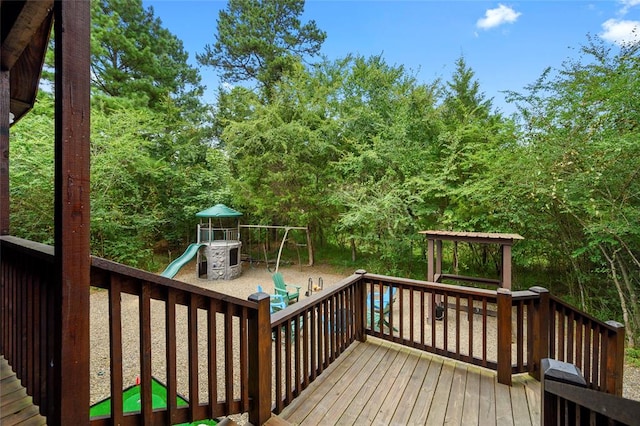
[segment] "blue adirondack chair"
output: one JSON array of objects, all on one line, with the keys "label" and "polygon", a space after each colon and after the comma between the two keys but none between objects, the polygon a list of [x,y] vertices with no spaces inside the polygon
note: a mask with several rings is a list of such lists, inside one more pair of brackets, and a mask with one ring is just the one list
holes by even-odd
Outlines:
[{"label": "blue adirondack chair", "polygon": [[297,302],[299,299],[299,295],[301,286],[286,284],[283,277],[281,273],[277,272],[272,275],[276,295],[280,295],[284,296],[287,301],[287,304]]},{"label": "blue adirondack chair", "polygon": [[[373,306],[371,303],[371,298],[369,294],[367,297],[367,321],[370,317],[373,312],[373,320],[372,329],[375,331],[380,331],[381,326],[385,326],[390,329],[391,329],[388,318],[392,309],[392,305],[396,298],[397,287],[388,287],[386,291],[382,292],[382,298],[379,292],[373,292]],[[392,327],[394,331],[398,331],[396,327]]]},{"label": "blue adirondack chair", "polygon": [[[286,308],[287,306],[287,302],[284,296],[277,294],[270,294],[270,313],[272,314]],[[258,292],[264,292],[262,286],[258,284],[257,289]]]}]

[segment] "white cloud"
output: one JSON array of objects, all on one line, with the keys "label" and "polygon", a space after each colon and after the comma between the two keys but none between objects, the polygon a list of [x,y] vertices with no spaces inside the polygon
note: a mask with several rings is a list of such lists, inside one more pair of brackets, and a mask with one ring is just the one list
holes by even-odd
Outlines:
[{"label": "white cloud", "polygon": [[602,24],[603,32],[599,34],[601,38],[609,42],[621,45],[640,41],[640,21],[635,21],[625,20],[609,19]]},{"label": "white cloud", "polygon": [[[476,25],[478,28],[487,30],[507,23],[514,23],[522,13],[516,11],[512,8],[499,3],[498,8],[489,9],[485,12],[485,16],[477,21]],[[631,1],[640,1],[640,0],[628,0]]]},{"label": "white cloud", "polygon": [[622,4],[622,10],[621,8],[620,13],[621,15],[625,15],[628,11],[629,9],[638,5],[640,5],[640,0],[618,0],[620,1],[618,2]]}]

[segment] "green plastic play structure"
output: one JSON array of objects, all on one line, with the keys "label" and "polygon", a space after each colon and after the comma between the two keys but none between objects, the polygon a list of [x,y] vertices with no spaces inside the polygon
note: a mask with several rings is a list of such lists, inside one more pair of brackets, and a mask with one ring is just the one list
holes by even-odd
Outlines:
[{"label": "green plastic play structure", "polygon": [[191,260],[197,253],[201,246],[206,245],[205,243],[191,243],[187,248],[183,254],[168,265],[166,269],[161,273],[162,276],[170,278],[173,278],[183,266]]},{"label": "green plastic play structure", "polygon": [[[123,414],[141,412],[141,387],[139,383],[123,390]],[[167,390],[165,385],[152,376],[151,386],[152,394],[152,407],[154,410],[167,408]],[[111,398],[107,398],[90,406],[90,418],[106,416],[110,416],[111,412]],[[215,420],[200,420],[192,423],[184,423],[176,426],[199,425],[216,425],[219,423]],[[179,394],[176,398],[177,407],[184,407],[188,406],[188,401]]]},{"label": "green plastic play structure", "polygon": [[[141,400],[141,386],[137,384],[123,390],[123,413],[139,412],[141,409],[140,398]],[[164,384],[152,377],[151,387],[152,391],[152,405],[153,409],[162,408],[166,408],[167,404],[167,390]],[[90,411],[90,417],[109,416],[111,412],[111,398],[107,398],[91,406]],[[188,406],[188,401],[178,394],[177,399],[177,407]]]}]

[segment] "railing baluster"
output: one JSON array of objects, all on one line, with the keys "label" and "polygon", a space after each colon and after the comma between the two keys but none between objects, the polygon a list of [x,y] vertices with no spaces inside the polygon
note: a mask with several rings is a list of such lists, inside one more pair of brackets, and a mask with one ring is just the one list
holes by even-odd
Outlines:
[{"label": "railing baluster", "polygon": [[455,316],[455,339],[456,354],[460,355],[460,335],[461,331],[460,320],[460,296],[456,294],[455,299],[455,305],[456,309]]},{"label": "railing baluster", "polygon": [[294,368],[293,383],[293,395],[294,397],[298,395],[300,391],[301,375],[300,369],[301,363],[300,327],[300,323],[299,322],[300,316],[296,316],[296,317],[292,319],[292,329],[291,329],[293,349],[294,353]]},{"label": "railing baluster", "polygon": [[487,332],[488,328],[487,324],[488,312],[487,299],[483,297],[482,302],[482,328],[483,332],[482,334],[483,338],[482,339],[482,366],[485,367],[487,366],[488,357],[487,356]]},{"label": "railing baluster", "polygon": [[233,304],[226,302],[225,311],[224,334],[225,356],[225,411],[230,412],[234,399],[234,377],[233,342]]},{"label": "railing baluster", "polygon": [[285,401],[288,405],[293,399],[292,394],[292,375],[293,373],[291,367],[292,345],[292,324],[291,320],[287,320],[284,326],[285,344]]},{"label": "railing baluster", "polygon": [[312,371],[313,369],[313,363],[310,367],[310,332],[309,321],[310,311],[306,309],[302,315],[302,325],[303,353],[303,375],[302,390],[309,386],[309,377],[313,375]]},{"label": "railing baluster", "polygon": [[176,331],[176,291],[170,288],[166,288],[165,319],[166,362],[167,398],[167,413],[170,424],[176,423],[177,397],[177,354]]},{"label": "railing baluster", "polygon": [[275,332],[275,370],[276,408],[277,412],[281,412],[284,407],[283,400],[284,396],[282,390],[283,375],[282,366],[282,325],[276,327]]},{"label": "railing baluster", "polygon": [[600,330],[598,324],[592,323],[593,339],[592,368],[591,377],[588,379],[594,389],[599,390],[601,389],[601,384],[599,383],[600,361]]},{"label": "railing baluster", "polygon": [[152,423],[152,393],[151,384],[152,380],[151,363],[151,326],[150,303],[150,283],[146,282],[141,282],[141,286],[139,298],[139,306],[140,354],[141,380],[140,389],[141,387],[141,405],[142,421],[146,424]]},{"label": "railing baluster", "polygon": [[318,328],[317,322],[316,307],[311,307],[309,311],[310,344],[311,358],[310,372],[311,374],[311,381],[315,380],[317,376],[317,369],[319,368],[320,360],[319,362],[321,345],[317,341],[319,333],[317,332]]},{"label": "railing baluster", "polygon": [[474,300],[472,296],[467,296],[468,322],[468,361],[472,362],[474,355],[474,335],[475,337],[474,330],[474,315],[475,311],[474,306]]},{"label": "railing baluster", "polygon": [[208,384],[209,406],[209,417],[212,418],[218,417],[217,407],[218,403],[218,397],[217,393],[218,389],[217,366],[217,313],[219,310],[219,301],[215,299],[209,299],[209,306],[207,314],[208,326],[208,367],[209,377]]},{"label": "railing baluster", "polygon": [[248,385],[249,379],[248,356],[248,348],[246,336],[248,335],[247,323],[248,319],[248,315],[247,308],[243,306],[241,309],[240,322],[240,371],[241,393],[241,399],[242,411],[245,412],[249,411],[249,394]]},{"label": "railing baluster", "polygon": [[567,316],[567,342],[566,349],[567,353],[566,357],[566,361],[570,363],[575,364],[574,353],[574,337],[575,339],[574,330],[574,311],[570,310]]},{"label": "railing baluster", "polygon": [[122,393],[123,385],[122,356],[122,320],[121,297],[121,283],[118,276],[110,275],[109,298],[109,310],[110,358],[111,394],[112,398],[111,403],[111,414],[114,424],[121,424],[123,415],[123,397]]},{"label": "railing baluster", "polygon": [[445,291],[442,301],[444,309],[442,322],[443,326],[443,349],[446,353],[448,350],[449,337],[448,335],[449,323],[448,325],[449,319],[448,310],[448,300],[449,294]]},{"label": "railing baluster", "polygon": [[516,360],[518,371],[522,371],[524,364],[524,300],[519,300],[516,305]]},{"label": "railing baluster", "polygon": [[190,410],[189,420],[194,421],[198,416],[199,399],[198,360],[198,318],[197,299],[195,295],[191,294],[189,298],[188,313],[188,330],[187,337],[188,351],[189,403],[189,412]]}]

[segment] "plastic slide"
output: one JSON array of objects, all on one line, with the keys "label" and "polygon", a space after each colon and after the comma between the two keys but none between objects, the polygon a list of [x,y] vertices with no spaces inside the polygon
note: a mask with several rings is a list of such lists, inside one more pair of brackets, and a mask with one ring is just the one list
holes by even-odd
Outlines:
[{"label": "plastic slide", "polygon": [[202,243],[201,244],[195,243],[191,243],[187,248],[183,254],[168,265],[166,269],[160,274],[165,277],[172,278],[177,274],[179,270],[195,256],[201,246],[206,245]]}]

